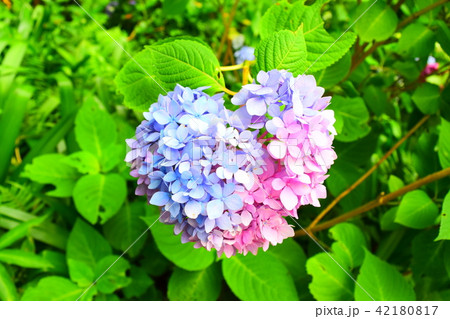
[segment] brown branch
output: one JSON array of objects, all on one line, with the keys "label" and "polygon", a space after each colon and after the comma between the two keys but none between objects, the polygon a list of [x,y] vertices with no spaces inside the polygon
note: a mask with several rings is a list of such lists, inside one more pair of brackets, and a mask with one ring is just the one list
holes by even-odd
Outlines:
[{"label": "brown branch", "polygon": [[397,12],[405,1],[406,0],[399,0],[393,8],[394,11]]},{"label": "brown branch", "polygon": [[385,153],[383,157],[374,165],[363,175],[348,188],[340,194],[319,214],[307,228],[309,230],[313,229],[333,207],[335,207],[337,203],[345,197],[371,175],[391,154],[411,136],[420,126],[427,121],[430,116],[426,115],[397,142],[389,151]]},{"label": "brown branch", "polygon": [[225,26],[225,30],[223,35],[222,36],[217,53],[217,57],[219,61],[221,60],[221,56],[222,54],[223,48],[228,37],[228,35],[231,24],[236,12],[238,4],[239,4],[239,0],[235,0],[232,8],[227,22]]},{"label": "brown branch", "polygon": [[[410,184],[398,190],[393,192],[386,195],[383,195],[372,201],[349,212],[328,221],[320,224],[308,231],[312,233],[326,229],[327,229],[337,224],[357,216],[363,213],[371,210],[375,208],[386,204],[390,201],[398,197],[418,188],[422,186],[446,177],[450,175],[450,168],[447,168],[429,175]],[[295,234],[296,237],[306,235],[303,230],[298,230]]]},{"label": "brown branch", "polygon": [[436,2],[412,14],[399,23],[396,30],[398,31],[400,29],[410,23],[417,18],[422,15],[445,3],[449,1],[450,0],[440,0]]}]

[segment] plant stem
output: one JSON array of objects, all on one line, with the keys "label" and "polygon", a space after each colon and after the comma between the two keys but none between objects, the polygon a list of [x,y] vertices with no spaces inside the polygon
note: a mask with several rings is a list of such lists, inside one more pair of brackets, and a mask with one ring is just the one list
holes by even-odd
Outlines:
[{"label": "plant stem", "polygon": [[424,14],[445,3],[449,1],[450,0],[440,0],[436,2],[412,14],[399,23],[397,27],[397,31],[403,27],[410,23],[415,19]]},{"label": "plant stem", "polygon": [[242,63],[240,64],[228,66],[221,66],[220,69],[222,71],[228,71],[239,70],[244,68],[244,63]]},{"label": "plant stem", "polygon": [[232,8],[227,22],[225,26],[225,30],[223,35],[222,36],[217,53],[217,57],[220,62],[221,58],[221,57],[224,45],[225,45],[226,40],[228,37],[229,30],[233,19],[236,12],[237,7],[239,3],[239,0],[235,0]]},{"label": "plant stem", "polygon": [[222,89],[224,92],[230,95],[234,95],[233,96],[237,94],[237,92],[232,91],[227,88],[224,86],[223,85]]},{"label": "plant stem", "polygon": [[348,188],[340,194],[319,214],[307,228],[309,230],[315,227],[336,204],[346,196],[353,190],[358,186],[372,174],[386,159],[416,131],[420,126],[427,121],[430,116],[426,115],[397,142],[389,151],[385,153],[383,157],[374,165],[363,175]]},{"label": "plant stem", "polygon": [[[357,216],[363,213],[371,210],[377,207],[384,205],[390,201],[398,197],[418,188],[422,186],[446,177],[450,176],[450,167],[429,175],[393,192],[386,195],[381,195],[376,199],[361,206],[349,212],[328,221],[320,224],[307,231],[313,233],[319,231],[329,228],[337,224]],[[298,230],[295,234],[296,237],[306,235],[304,231]]]}]

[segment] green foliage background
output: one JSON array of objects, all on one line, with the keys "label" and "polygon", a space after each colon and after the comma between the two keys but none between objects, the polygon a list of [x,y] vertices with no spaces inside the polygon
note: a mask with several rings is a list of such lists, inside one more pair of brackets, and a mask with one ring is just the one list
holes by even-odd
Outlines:
[{"label": "green foliage background", "polygon": [[[80,1],[88,13],[111,34],[117,44],[71,0],[17,1],[0,2],[0,300],[372,300],[450,300],[450,178],[450,91],[449,87],[450,47],[450,8],[447,1],[421,0],[379,0],[345,34],[341,34],[374,2],[345,0],[280,2],[240,0],[204,1],[184,0],[122,1],[112,10],[109,1]],[[335,110],[337,135],[334,145],[338,156],[326,182],[329,197],[321,202],[324,208],[364,174],[420,120],[423,124],[357,188],[339,202],[324,219],[330,223],[315,235],[330,257],[310,238],[300,235],[257,255],[217,258],[216,253],[192,248],[193,244],[181,244],[171,227],[155,221],[159,211],[134,194],[135,182],[123,160],[126,154],[125,139],[132,137],[145,109],[164,91],[146,74],[151,74],[166,91],[178,83],[191,87],[210,86],[209,92],[238,91],[242,84],[242,71],[221,72],[220,65],[233,65],[231,39],[243,33],[246,45],[256,47],[257,62],[249,68],[253,77],[259,70],[288,69],[295,74],[311,73],[333,98],[330,108]],[[335,219],[386,193],[392,193],[436,171],[440,176],[433,181],[403,191],[396,198],[345,221]],[[321,208],[301,207],[299,223],[305,227],[320,213]],[[428,56],[435,57],[440,66],[435,73],[423,75]],[[143,68],[139,67],[118,45],[122,46]]]}]

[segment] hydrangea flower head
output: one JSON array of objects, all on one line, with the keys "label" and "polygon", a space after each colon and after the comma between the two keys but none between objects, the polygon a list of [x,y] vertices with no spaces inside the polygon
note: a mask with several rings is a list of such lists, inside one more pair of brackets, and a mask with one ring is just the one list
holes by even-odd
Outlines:
[{"label": "hydrangea flower head", "polygon": [[136,194],[147,196],[150,204],[162,207],[160,220],[167,224],[174,224],[174,234],[182,233],[181,242],[195,242],[195,248],[216,249],[220,256],[223,252],[228,257],[236,253],[256,253],[259,248],[267,249],[294,235],[293,229],[286,221],[285,216],[297,217],[297,210],[300,206],[310,204],[319,206],[318,199],[326,197],[326,190],[323,184],[328,169],[336,157],[331,145],[335,133],[333,112],[325,109],[331,99],[322,97],[324,90],[317,86],[312,76],[294,78],[289,72],[273,70],[269,72],[259,72],[256,83],[246,85],[231,101],[241,106],[235,113],[226,109],[221,95],[210,96],[203,92],[204,88],[192,89],[177,85],[173,91],[159,98],[144,115],[145,119],[136,129],[136,139],[126,140],[131,149],[125,160],[131,164],[131,175],[138,178]]}]

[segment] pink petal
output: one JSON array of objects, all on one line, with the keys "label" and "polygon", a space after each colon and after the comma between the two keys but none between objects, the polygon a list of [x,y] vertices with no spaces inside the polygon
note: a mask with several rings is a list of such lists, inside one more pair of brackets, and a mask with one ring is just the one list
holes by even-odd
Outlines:
[{"label": "pink petal", "polygon": [[298,198],[295,194],[290,187],[285,187],[281,193],[280,195],[280,199],[282,203],[287,210],[291,210],[295,208],[298,203]]}]

